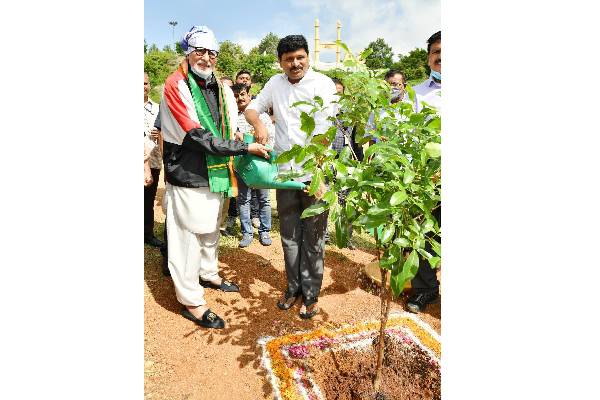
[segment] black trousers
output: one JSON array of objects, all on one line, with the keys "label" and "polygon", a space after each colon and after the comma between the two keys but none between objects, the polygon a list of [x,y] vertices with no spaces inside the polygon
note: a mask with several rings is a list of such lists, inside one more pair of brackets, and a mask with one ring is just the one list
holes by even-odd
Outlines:
[{"label": "black trousers", "polygon": [[328,215],[328,211],[312,217],[301,219],[300,216],[305,209],[317,202],[316,198],[307,194],[300,190],[292,190],[276,189],[277,206],[280,222],[280,230],[287,280],[287,289],[291,294],[303,294],[305,304],[318,298],[322,284],[324,265],[325,233]]},{"label": "black trousers", "polygon": [[153,179],[153,183],[151,185],[144,187],[144,237],[149,238],[153,236],[154,220],[154,202],[156,195],[160,173],[160,169],[151,168],[151,174]]},{"label": "black trousers", "polygon": [[[427,260],[423,258],[419,255],[419,267],[415,276],[412,280],[411,283],[414,293],[420,293],[434,291],[439,291],[439,282],[436,275],[437,269],[432,268]],[[441,226],[441,204],[439,207],[431,213]],[[425,245],[425,250],[431,254],[432,250],[431,245],[427,241]],[[433,238],[441,243],[439,235],[434,235]]]},{"label": "black trousers", "polygon": [[237,202],[236,197],[231,197],[230,199],[228,211],[228,216],[231,217],[238,217],[239,213],[238,212]]}]

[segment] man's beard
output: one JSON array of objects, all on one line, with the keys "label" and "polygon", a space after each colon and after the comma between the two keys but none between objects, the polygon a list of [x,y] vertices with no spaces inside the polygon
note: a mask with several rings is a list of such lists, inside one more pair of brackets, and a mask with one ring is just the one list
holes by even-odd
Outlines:
[{"label": "man's beard", "polygon": [[205,80],[212,75],[213,71],[210,67],[203,70],[200,70],[196,65],[192,65],[191,67],[193,72],[200,77]]}]

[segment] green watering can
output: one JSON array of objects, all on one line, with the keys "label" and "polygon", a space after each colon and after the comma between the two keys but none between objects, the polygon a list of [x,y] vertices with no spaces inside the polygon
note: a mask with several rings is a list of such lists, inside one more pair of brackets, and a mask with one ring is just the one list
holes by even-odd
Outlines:
[{"label": "green watering can", "polygon": [[[280,182],[275,180],[278,174],[278,168],[275,162],[276,158],[276,153],[271,151],[269,160],[250,154],[234,157],[234,168],[247,186],[253,189],[291,189],[302,190],[307,186],[303,183],[291,180],[284,182]],[[247,143],[253,143],[254,139],[253,135],[246,133],[243,140]]]}]

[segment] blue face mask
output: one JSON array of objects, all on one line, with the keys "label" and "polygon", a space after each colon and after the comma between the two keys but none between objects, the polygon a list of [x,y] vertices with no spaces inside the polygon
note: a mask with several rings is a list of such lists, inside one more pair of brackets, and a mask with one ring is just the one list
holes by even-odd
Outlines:
[{"label": "blue face mask", "polygon": [[433,70],[431,70],[430,76],[433,78],[437,79],[437,80],[441,81],[441,73]]}]

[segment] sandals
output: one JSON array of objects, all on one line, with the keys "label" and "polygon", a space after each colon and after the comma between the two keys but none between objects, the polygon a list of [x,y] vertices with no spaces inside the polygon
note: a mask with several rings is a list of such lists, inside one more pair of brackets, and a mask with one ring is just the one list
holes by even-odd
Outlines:
[{"label": "sandals", "polygon": [[308,298],[310,299],[305,299],[304,304],[306,308],[306,312],[300,312],[299,315],[302,319],[310,319],[316,315],[319,311],[319,308],[317,304],[318,300],[317,298]]},{"label": "sandals", "polygon": [[300,296],[299,294],[293,294],[286,290],[285,294],[284,292],[284,297],[278,301],[277,306],[279,309],[283,310],[287,310],[291,308],[293,306]]}]

